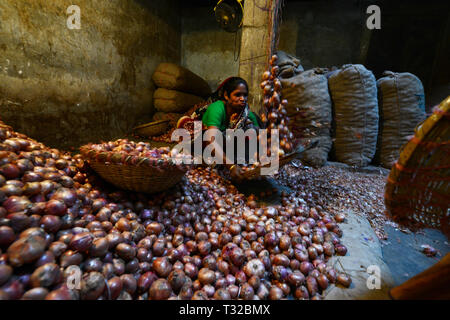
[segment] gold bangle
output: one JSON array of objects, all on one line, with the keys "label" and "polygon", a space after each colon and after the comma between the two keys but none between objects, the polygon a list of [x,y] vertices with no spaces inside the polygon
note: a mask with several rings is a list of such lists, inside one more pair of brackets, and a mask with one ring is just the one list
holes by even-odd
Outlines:
[{"label": "gold bangle", "polygon": [[231,173],[236,165],[234,163],[229,169],[229,170]]}]

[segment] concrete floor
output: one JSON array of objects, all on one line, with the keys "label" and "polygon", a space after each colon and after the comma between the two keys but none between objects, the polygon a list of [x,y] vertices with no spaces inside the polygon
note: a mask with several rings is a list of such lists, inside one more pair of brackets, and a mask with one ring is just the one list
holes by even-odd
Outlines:
[{"label": "concrete floor", "polygon": [[[450,242],[444,234],[438,230],[430,229],[425,229],[416,233],[407,233],[403,232],[398,229],[391,226],[386,226],[385,229],[388,235],[388,241],[381,241],[384,261],[386,262],[390,269],[396,285],[399,285],[414,276],[427,269],[436,263],[444,256],[450,252]],[[422,251],[421,246],[427,244],[438,250],[438,254],[434,257],[427,257]]]},{"label": "concrete floor", "polygon": [[[385,229],[388,235],[388,240],[384,241],[380,241],[382,246],[383,259],[390,269],[396,285],[400,285],[407,280],[432,266],[448,253],[450,253],[450,240],[438,230],[431,229],[427,229],[414,233],[406,233],[390,225],[386,225]],[[236,186],[240,192],[248,196],[252,193],[256,195],[263,191],[275,189],[278,191],[270,196],[259,201],[268,205],[273,204],[279,204],[281,198],[279,193],[283,190],[290,192],[289,188],[277,184],[276,180],[272,178],[266,178],[259,180],[246,181]],[[438,250],[438,254],[434,257],[427,257],[422,251],[421,245],[425,244],[430,245]]]}]

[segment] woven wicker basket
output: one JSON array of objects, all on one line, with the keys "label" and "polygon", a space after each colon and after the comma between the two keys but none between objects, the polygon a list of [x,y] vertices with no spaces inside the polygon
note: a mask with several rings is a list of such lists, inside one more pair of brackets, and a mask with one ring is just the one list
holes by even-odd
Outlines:
[{"label": "woven wicker basket", "polygon": [[[138,192],[149,193],[154,193],[166,190],[172,187],[181,181],[188,168],[181,168],[173,164],[166,162],[164,168],[160,169],[151,165],[151,161],[147,158],[137,157],[126,157],[125,160],[121,154],[112,152],[104,152],[97,154],[97,152],[87,147],[81,147],[81,153],[87,160],[92,169],[108,182],[121,189]],[[159,164],[163,165],[165,161],[159,160]]]},{"label": "woven wicker basket", "polygon": [[170,120],[158,120],[160,121],[156,121],[144,124],[133,128],[133,131],[136,135],[144,137],[148,137],[157,136],[162,134],[166,132],[169,124]]},{"label": "woven wicker basket", "polygon": [[393,220],[402,225],[415,229],[426,227],[440,229],[449,236],[450,232],[450,115],[450,95],[435,109],[432,115],[416,128],[414,137],[404,145],[398,160],[392,167],[385,190],[385,201],[387,212]]}]

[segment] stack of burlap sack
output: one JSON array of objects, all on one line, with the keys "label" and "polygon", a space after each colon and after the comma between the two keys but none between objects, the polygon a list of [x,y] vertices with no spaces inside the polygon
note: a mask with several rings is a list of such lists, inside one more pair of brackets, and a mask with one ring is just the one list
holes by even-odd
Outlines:
[{"label": "stack of burlap sack", "polygon": [[160,63],[153,74],[152,79],[158,88],[154,91],[154,105],[156,112],[153,117],[153,121],[162,120],[170,120],[173,127],[178,120],[184,113],[195,105],[205,100],[211,94],[211,90],[207,82],[199,76],[184,67],[171,63]]},{"label": "stack of burlap sack", "polygon": [[283,87],[282,96],[288,100],[288,114],[291,118],[290,127],[298,142],[305,144],[318,140],[318,146],[305,152],[302,159],[306,164],[317,167],[324,165],[328,158],[354,166],[361,167],[374,163],[390,168],[398,158],[402,146],[414,132],[414,128],[425,118],[424,90],[419,78],[409,73],[384,72],[384,77],[377,81],[371,71],[359,64],[348,64],[332,71],[324,68],[319,68],[303,71],[299,59],[279,51],[278,56],[283,56],[280,75]]}]

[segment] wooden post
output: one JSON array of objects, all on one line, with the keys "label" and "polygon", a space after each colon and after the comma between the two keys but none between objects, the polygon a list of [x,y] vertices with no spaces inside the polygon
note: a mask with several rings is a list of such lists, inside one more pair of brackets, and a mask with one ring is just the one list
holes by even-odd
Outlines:
[{"label": "wooden post", "polygon": [[239,76],[245,79],[249,86],[249,98],[248,102],[252,111],[258,114],[263,109],[262,102],[263,94],[260,85],[263,72],[268,70],[270,58],[276,48],[278,37],[279,11],[282,0],[246,0],[244,6],[244,11],[241,43],[239,67]]}]

